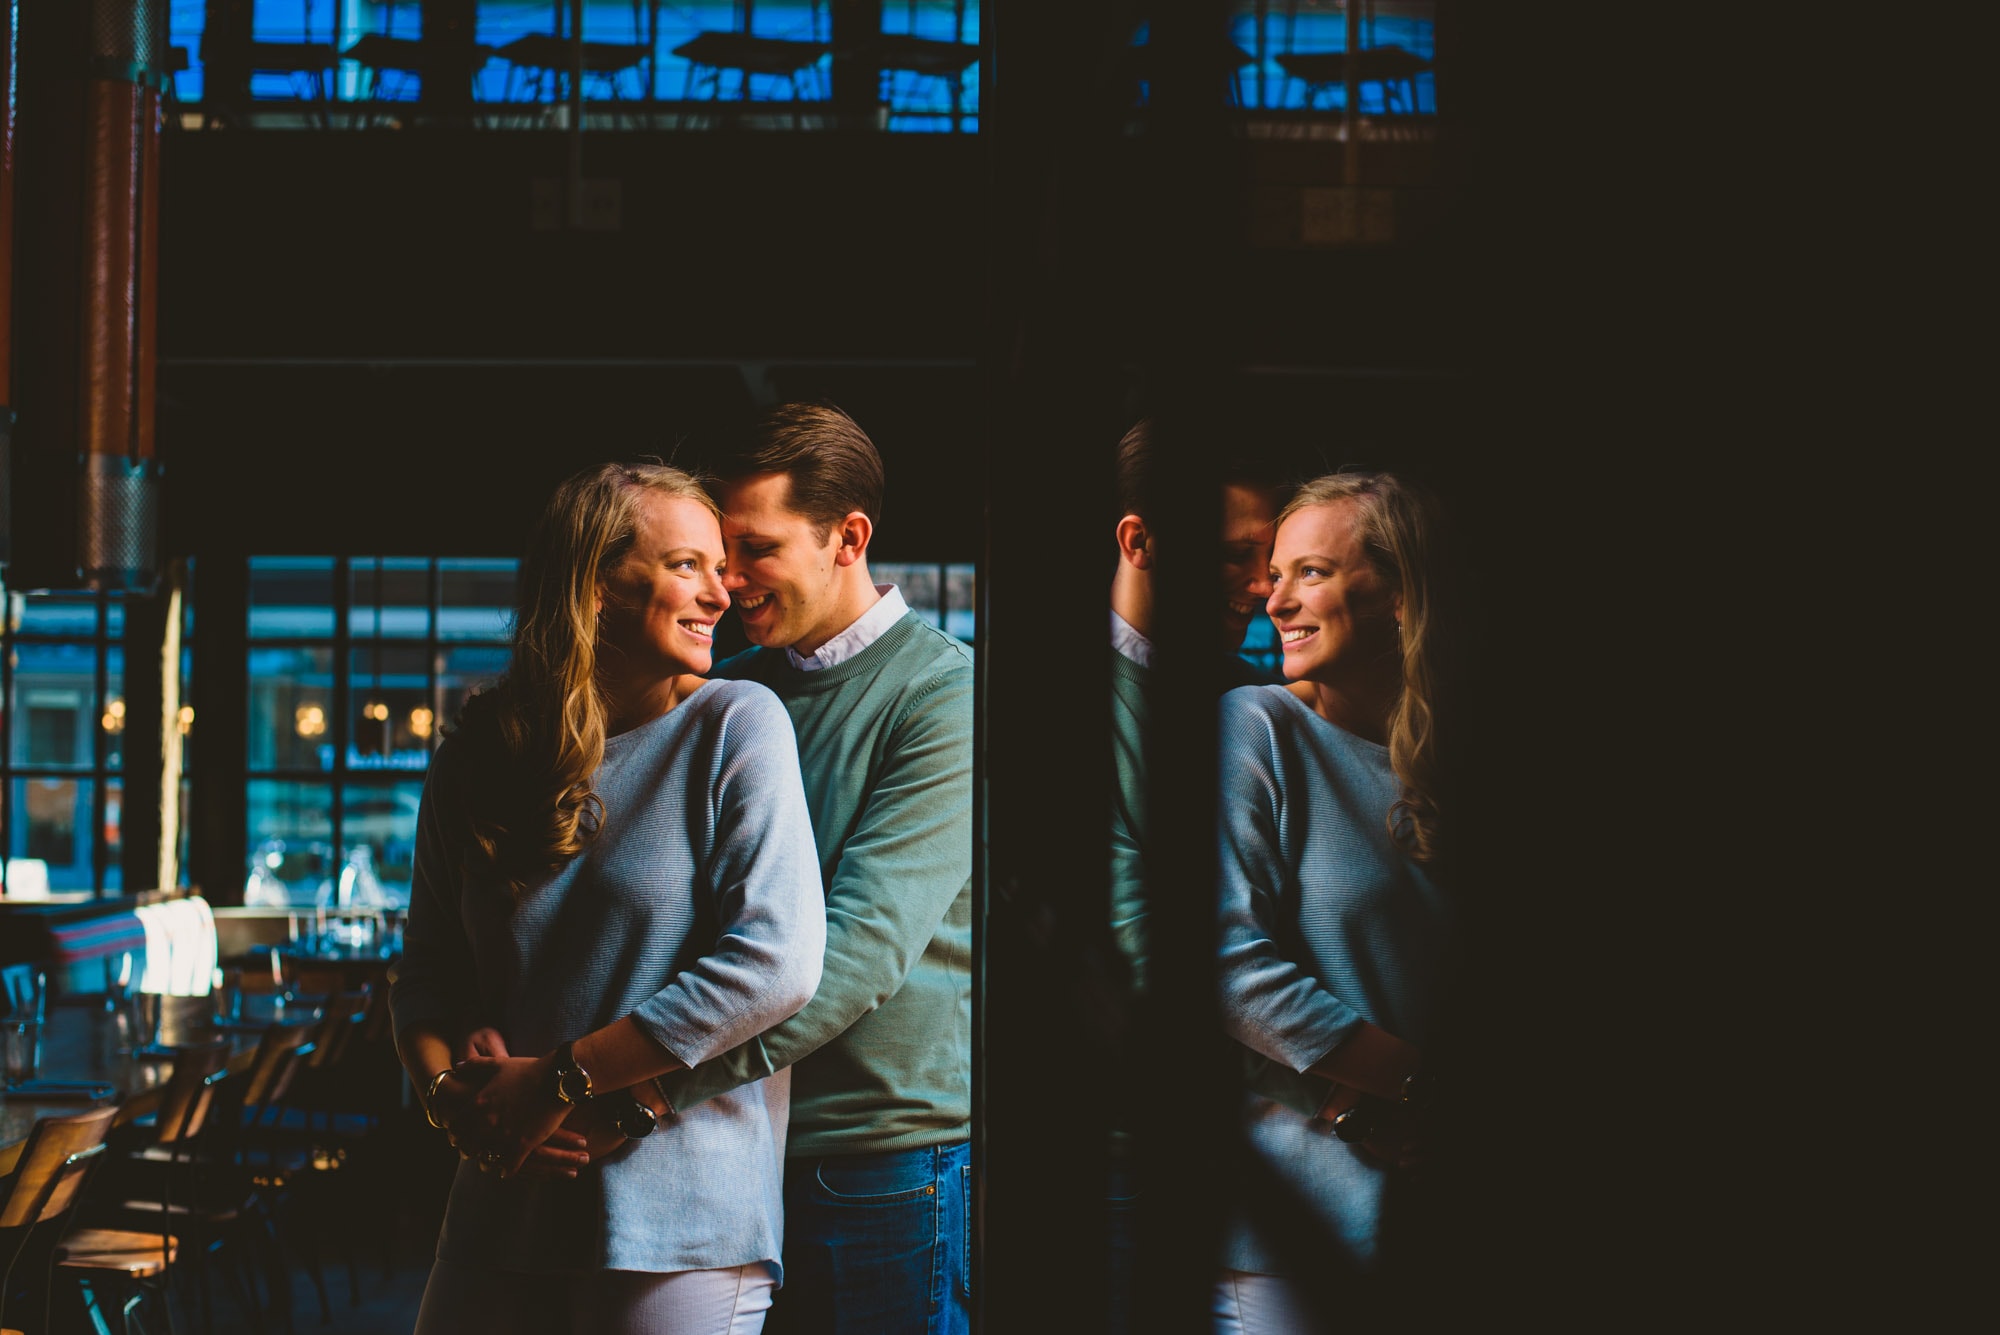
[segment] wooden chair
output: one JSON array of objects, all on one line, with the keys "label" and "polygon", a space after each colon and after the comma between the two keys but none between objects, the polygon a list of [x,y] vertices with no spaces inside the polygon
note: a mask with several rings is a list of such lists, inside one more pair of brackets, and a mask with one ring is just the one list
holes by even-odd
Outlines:
[{"label": "wooden chair", "polygon": [[78,1229],[62,1239],[54,1253],[58,1274],[77,1281],[85,1296],[86,1310],[102,1309],[101,1292],[118,1290],[126,1296],[121,1306],[125,1335],[136,1335],[143,1330],[137,1312],[149,1297],[160,1294],[164,1302],[165,1280],[177,1251],[177,1240],[171,1236],[112,1229]]},{"label": "wooden chair", "polygon": [[[226,1072],[231,1046],[227,1039],[176,1048],[174,1063],[156,1112],[121,1127],[110,1140],[114,1150],[97,1182],[99,1204],[83,1212],[88,1217],[155,1236],[164,1259],[171,1264],[173,1253],[162,1241],[170,1234],[179,1238],[179,1255],[190,1261],[203,1330],[212,1330],[211,1262],[233,1242],[242,1242],[240,1211],[226,1201],[215,1202],[204,1188],[204,1139]],[[245,1311],[256,1311],[248,1282],[230,1265],[223,1269]],[[238,1247],[219,1259],[234,1262],[244,1255]]]},{"label": "wooden chair", "polygon": [[[166,1185],[147,1178],[147,1187],[118,1193],[117,1219],[157,1219],[155,1234],[175,1231],[199,1242],[191,1253],[205,1329],[213,1319],[208,1275],[213,1254],[225,1251],[223,1271],[259,1332],[266,1330],[268,1313],[277,1312],[282,1328],[290,1329],[292,1298],[281,1235],[284,1180],[295,1164],[260,1151],[257,1130],[267,1124],[302,1062],[312,1056],[312,1027],[277,1023],[265,1029],[247,1070],[232,1075],[224,1065],[203,1076],[196,1073],[217,1055],[197,1048],[184,1078],[179,1061],[169,1083],[183,1086],[163,1096],[160,1120],[172,1139],[139,1151],[137,1162],[166,1170]],[[266,1295],[259,1300],[256,1277],[261,1269]]]},{"label": "wooden chair", "polygon": [[[0,1317],[11,1299],[19,1297],[14,1283],[24,1258],[32,1258],[28,1274],[40,1277],[42,1253],[67,1222],[80,1197],[86,1175],[102,1153],[105,1139],[117,1111],[115,1107],[103,1107],[72,1115],[39,1118],[32,1127],[0,1203],[0,1257],[4,1257],[4,1269],[0,1269]],[[46,1327],[49,1299],[46,1289],[41,1293]]]},{"label": "wooden chair", "polygon": [[283,1257],[283,1242],[288,1239],[301,1251],[318,1295],[323,1318],[331,1320],[324,1279],[310,1235],[292,1227],[290,1185],[304,1166],[305,1153],[273,1144],[268,1132],[281,1112],[285,1096],[303,1064],[316,1050],[312,1041],[317,1026],[277,1024],[265,1029],[249,1069],[240,1082],[241,1096],[231,1114],[217,1119],[235,1138],[229,1152],[245,1211],[258,1221],[270,1245],[269,1281],[271,1302],[281,1314],[287,1330],[291,1320],[290,1278]]},{"label": "wooden chair", "polygon": [[323,1016],[313,1029],[311,1055],[301,1062],[272,1125],[259,1134],[274,1157],[283,1154],[293,1166],[289,1183],[311,1207],[304,1212],[320,1226],[334,1225],[347,1262],[350,1300],[359,1303],[357,1238],[370,1232],[367,1181],[373,1172],[384,1189],[392,1193],[393,1186],[379,1181],[381,1165],[370,1161],[380,1121],[365,1088],[369,1053],[366,1035],[376,992],[366,986],[330,997]]}]

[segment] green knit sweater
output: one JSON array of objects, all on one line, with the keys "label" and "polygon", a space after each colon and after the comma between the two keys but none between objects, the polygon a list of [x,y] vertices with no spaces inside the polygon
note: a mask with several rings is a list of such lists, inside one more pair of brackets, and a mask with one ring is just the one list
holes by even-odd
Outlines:
[{"label": "green knit sweater", "polygon": [[793,668],[782,650],[754,649],[718,665],[713,675],[761,681],[782,699],[793,722],[826,896],[827,934],[822,982],[812,1000],[792,1018],[692,1070],[664,1076],[661,1086],[679,1109],[788,1066],[793,1067],[789,1157],[907,1150],[965,1140],[970,1132],[970,1082],[974,671],[971,649],[911,613],[854,658],[812,673]]},{"label": "green knit sweater", "polygon": [[[1111,711],[1114,781],[1111,833],[1111,923],[1114,939],[1129,966],[1132,990],[1137,997],[1148,994],[1148,905],[1145,878],[1145,845],[1147,834],[1145,737],[1150,671],[1114,649],[1109,652],[1112,694]],[[1222,674],[1224,690],[1244,685],[1278,684],[1284,680],[1233,654],[1226,659]]]}]

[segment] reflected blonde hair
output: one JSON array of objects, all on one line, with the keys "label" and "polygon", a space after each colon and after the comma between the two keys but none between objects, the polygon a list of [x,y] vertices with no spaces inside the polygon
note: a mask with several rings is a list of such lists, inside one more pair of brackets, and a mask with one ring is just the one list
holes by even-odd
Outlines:
[{"label": "reflected blonde hair", "polygon": [[510,666],[498,683],[468,700],[458,732],[475,751],[470,858],[499,874],[517,899],[531,883],[581,852],[603,825],[603,804],[590,783],[604,756],[607,708],[597,677],[598,603],[603,578],[628,552],[637,538],[641,496],[649,492],[695,501],[720,519],[720,510],[700,480],[678,469],[658,463],[613,463],[582,470],[559,485],[531,530],[519,572]]},{"label": "reflected blonde hair", "polygon": [[1373,570],[1401,600],[1401,688],[1389,722],[1390,761],[1403,790],[1387,816],[1390,835],[1413,861],[1436,861],[1441,853],[1437,719],[1442,681],[1437,613],[1442,533],[1438,507],[1433,497],[1409,481],[1385,472],[1345,472],[1325,475],[1303,484],[1281,511],[1273,531],[1299,510],[1346,501],[1355,502],[1356,536]]}]

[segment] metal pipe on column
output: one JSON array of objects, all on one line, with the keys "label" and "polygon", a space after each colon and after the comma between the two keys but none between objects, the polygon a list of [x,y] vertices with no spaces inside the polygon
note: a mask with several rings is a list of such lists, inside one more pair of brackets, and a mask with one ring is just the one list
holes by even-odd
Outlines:
[{"label": "metal pipe on column", "polygon": [[15,482],[35,504],[16,506],[15,583],[22,587],[150,590],[157,579],[161,474],[155,441],[156,294],[159,151],[166,16],[164,0],[13,0],[18,27],[17,252],[14,295]]},{"label": "metal pipe on column", "polygon": [[78,566],[84,585],[95,588],[149,589],[158,577],[159,469],[155,454],[156,280],[157,214],[164,6],[156,0],[99,0],[92,6],[85,108],[84,247],[78,355],[80,359]]},{"label": "metal pipe on column", "polygon": [[17,36],[18,0],[0,0],[0,571],[8,565],[12,549],[12,445],[15,416],[13,386],[14,246],[14,190],[17,117]]}]

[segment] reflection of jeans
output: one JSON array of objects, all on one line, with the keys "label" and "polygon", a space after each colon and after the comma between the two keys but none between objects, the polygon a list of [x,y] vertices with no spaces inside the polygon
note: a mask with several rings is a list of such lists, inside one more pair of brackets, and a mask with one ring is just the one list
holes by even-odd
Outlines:
[{"label": "reflection of jeans", "polygon": [[776,1297],[766,1329],[773,1335],[967,1335],[970,1288],[968,1233],[971,1178],[969,1143],[960,1143],[910,1151],[787,1160],[785,1190],[784,1285]]},{"label": "reflection of jeans", "polygon": [[1137,1177],[1129,1144],[1115,1137],[1111,1146],[1106,1204],[1107,1216],[1109,1312],[1104,1330],[1105,1335],[1127,1335],[1132,1327],[1132,1288],[1136,1249],[1134,1216],[1138,1200]]}]

